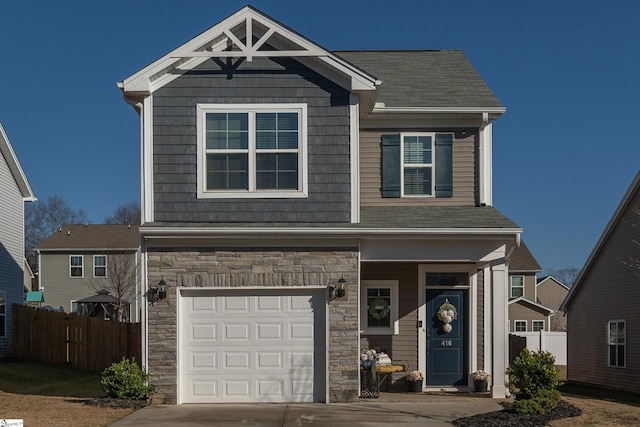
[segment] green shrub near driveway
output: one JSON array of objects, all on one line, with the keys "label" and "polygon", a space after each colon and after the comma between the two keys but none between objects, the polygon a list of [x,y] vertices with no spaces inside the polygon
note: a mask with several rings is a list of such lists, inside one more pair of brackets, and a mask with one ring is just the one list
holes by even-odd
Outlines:
[{"label": "green shrub near driveway", "polygon": [[148,374],[144,372],[136,362],[134,357],[127,359],[123,358],[121,362],[115,363],[108,367],[102,372],[101,383],[108,396],[122,399],[135,400],[146,399],[155,393],[157,387],[147,384],[148,378]]},{"label": "green shrub near driveway", "polygon": [[509,388],[512,393],[516,393],[517,399],[513,406],[515,411],[523,414],[544,413],[555,408],[561,400],[560,392],[555,389],[559,383],[558,379],[559,375],[555,363],[555,359],[551,353],[542,351],[532,352],[525,348],[510,365],[508,370],[510,383]]}]

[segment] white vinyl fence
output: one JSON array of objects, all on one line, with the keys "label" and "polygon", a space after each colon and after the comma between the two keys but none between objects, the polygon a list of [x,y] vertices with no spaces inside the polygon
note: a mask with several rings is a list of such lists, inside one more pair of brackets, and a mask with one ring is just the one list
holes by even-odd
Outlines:
[{"label": "white vinyl fence", "polygon": [[526,347],[531,351],[543,350],[552,353],[556,361],[556,365],[567,365],[567,345],[566,332],[556,332],[540,331],[538,332],[520,332],[512,333],[510,334],[526,338]]}]

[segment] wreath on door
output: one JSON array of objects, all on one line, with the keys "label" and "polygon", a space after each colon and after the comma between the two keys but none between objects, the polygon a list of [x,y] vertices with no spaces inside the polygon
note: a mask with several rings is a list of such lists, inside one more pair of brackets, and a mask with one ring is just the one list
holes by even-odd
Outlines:
[{"label": "wreath on door", "polygon": [[445,303],[440,306],[437,313],[438,319],[443,322],[443,330],[446,334],[452,331],[451,322],[457,318],[457,311],[454,305],[449,302],[448,299],[445,299]]},{"label": "wreath on door", "polygon": [[369,315],[375,319],[380,320],[389,316],[389,302],[386,300],[381,298],[377,298],[371,302],[369,306]]}]

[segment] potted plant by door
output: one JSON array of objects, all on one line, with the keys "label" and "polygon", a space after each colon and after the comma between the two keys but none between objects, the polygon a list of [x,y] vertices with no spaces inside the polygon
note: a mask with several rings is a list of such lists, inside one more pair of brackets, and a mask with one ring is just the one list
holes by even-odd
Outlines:
[{"label": "potted plant by door", "polygon": [[411,372],[407,375],[408,386],[410,392],[422,392],[422,386],[424,377],[421,371],[416,370]]},{"label": "potted plant by door", "polygon": [[472,378],[474,382],[474,392],[487,392],[488,383],[492,377],[487,372],[482,370],[479,370],[472,373]]}]

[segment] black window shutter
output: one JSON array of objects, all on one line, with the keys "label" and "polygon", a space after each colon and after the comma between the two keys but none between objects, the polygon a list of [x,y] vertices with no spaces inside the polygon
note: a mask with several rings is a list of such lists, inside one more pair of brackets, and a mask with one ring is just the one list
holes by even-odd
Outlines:
[{"label": "black window shutter", "polygon": [[452,158],[453,134],[436,134],[435,141],[435,196],[442,198],[452,197],[453,193]]},{"label": "black window shutter", "polygon": [[400,153],[400,134],[386,134],[382,136],[382,198],[400,198],[400,170],[401,166]]}]

